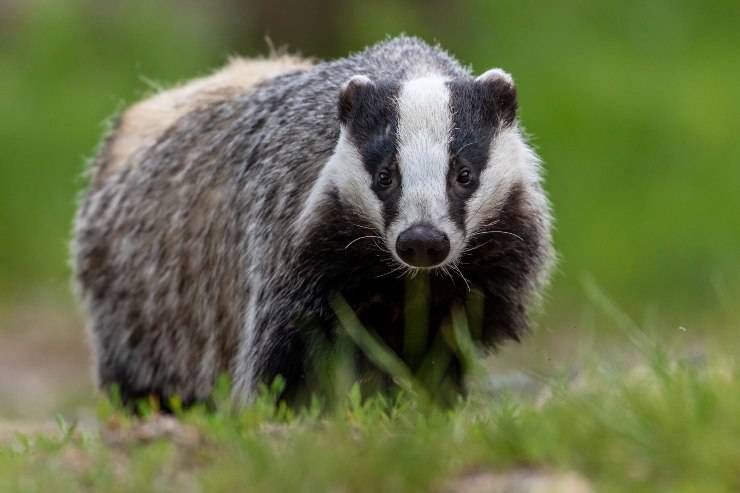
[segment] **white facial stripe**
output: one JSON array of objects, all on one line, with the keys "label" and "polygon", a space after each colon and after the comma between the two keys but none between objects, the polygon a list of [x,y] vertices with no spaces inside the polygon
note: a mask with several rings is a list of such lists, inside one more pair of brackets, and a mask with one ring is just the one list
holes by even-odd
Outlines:
[{"label": "white facial stripe", "polygon": [[450,92],[444,77],[433,75],[410,80],[402,86],[397,102],[398,108],[398,159],[402,183],[398,215],[386,232],[386,239],[390,251],[401,261],[395,250],[395,242],[400,233],[415,223],[424,222],[429,223],[447,235],[450,241],[450,253],[447,258],[456,258],[464,243],[464,235],[449,217],[449,200],[447,194],[447,175],[449,167],[449,148],[453,123],[453,118],[450,108]]},{"label": "white facial stripe", "polygon": [[519,182],[526,185],[539,181],[539,161],[536,155],[525,143],[518,129],[514,128],[501,129],[491,143],[489,151],[489,161],[481,174],[479,187],[467,203],[466,228],[469,233],[474,232],[480,224],[482,218],[491,218],[501,208],[508,192],[513,184]]},{"label": "white facial stripe", "polygon": [[426,221],[436,224],[448,218],[448,203],[446,189],[446,180],[449,164],[448,150],[452,126],[452,115],[449,108],[450,94],[444,78],[437,76],[429,76],[409,81],[402,86],[398,99],[398,109],[399,113],[398,134],[399,163],[402,179],[402,191],[399,206],[399,221],[407,227],[414,222]]}]

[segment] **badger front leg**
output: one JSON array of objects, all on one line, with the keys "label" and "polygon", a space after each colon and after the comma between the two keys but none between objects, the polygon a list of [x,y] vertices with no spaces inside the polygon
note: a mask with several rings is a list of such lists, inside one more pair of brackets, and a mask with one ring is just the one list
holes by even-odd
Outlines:
[{"label": "badger front leg", "polygon": [[[306,360],[307,347],[305,337],[294,321],[301,318],[296,312],[296,301],[290,302],[286,300],[265,302],[268,292],[274,293],[281,291],[275,287],[254,290],[250,299],[235,361],[232,365],[232,395],[235,401],[244,404],[252,403],[258,395],[261,384],[271,385],[279,375],[286,382],[282,397],[294,396],[305,384]],[[262,295],[257,294],[262,291]]]}]

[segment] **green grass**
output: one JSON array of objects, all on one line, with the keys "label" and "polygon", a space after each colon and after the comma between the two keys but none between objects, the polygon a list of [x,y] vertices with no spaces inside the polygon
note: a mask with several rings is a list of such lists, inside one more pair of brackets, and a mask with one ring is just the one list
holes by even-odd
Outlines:
[{"label": "green grass", "polygon": [[477,393],[450,411],[424,406],[410,393],[391,400],[378,397],[361,400],[357,386],[332,412],[319,413],[317,407],[297,414],[276,402],[268,390],[251,408],[235,413],[224,399],[213,413],[198,408],[181,414],[182,431],[146,442],[136,430],[141,424],[102,401],[99,413],[104,429],[103,435],[77,431],[61,420],[59,432],[51,438],[20,439],[12,446],[0,448],[0,491],[133,491],[182,490],[184,484],[197,484],[205,491],[432,491],[454,478],[475,471],[504,472],[521,468],[576,472],[588,479],[597,491],[694,492],[737,491],[740,486],[740,449],[736,446],[740,430],[740,373],[731,357],[715,357],[700,363],[679,361],[656,350],[638,364],[625,369],[591,367],[572,379],[544,378],[538,381],[538,391],[525,393],[514,388],[491,394]]},{"label": "green grass", "polygon": [[[532,336],[531,345],[514,349],[528,354],[528,358],[514,355],[515,364],[506,368],[507,351],[492,360],[505,365],[470,372],[470,395],[445,408],[433,404],[435,390],[417,384],[415,375],[361,326],[341,297],[334,304],[340,321],[358,348],[401,385],[398,395],[364,395],[350,377],[325,379],[348,384],[331,402],[316,396],[306,408],[292,409],[278,398],[283,387],[281,379],[262,389],[257,400],[245,409],[232,406],[227,379],[219,381],[212,406],[183,410],[173,401],[177,421],[157,415],[157,402],[140,402],[141,417],[134,417],[112,401],[100,399],[97,414],[99,429],[58,418],[56,433],[21,437],[0,444],[0,491],[261,491],[350,492],[443,491],[456,480],[474,474],[575,474],[601,492],[727,492],[740,489],[740,419],[740,372],[736,358],[737,342],[733,336],[698,345],[686,328],[667,336],[665,330],[644,329],[610,300],[592,280],[585,285],[592,305],[610,321],[611,337],[598,336],[598,346],[584,334],[572,341],[542,330]],[[459,306],[452,314],[452,341],[474,370],[484,369],[474,363],[465,313]],[[346,372],[340,364],[334,371]]]}]

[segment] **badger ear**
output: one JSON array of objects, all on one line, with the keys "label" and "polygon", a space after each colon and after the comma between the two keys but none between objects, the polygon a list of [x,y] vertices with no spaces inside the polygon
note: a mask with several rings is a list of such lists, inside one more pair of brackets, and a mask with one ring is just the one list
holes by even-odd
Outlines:
[{"label": "badger ear", "polygon": [[485,103],[490,111],[498,118],[503,126],[508,126],[512,124],[516,118],[518,106],[516,92],[516,88],[512,76],[503,70],[498,68],[494,68],[487,71],[476,78],[476,84],[480,86],[484,92],[484,97]]},{"label": "badger ear", "polygon": [[342,86],[339,97],[339,119],[342,124],[346,124],[353,112],[359,105],[363,98],[374,86],[372,80],[365,76],[361,75],[355,75]]}]

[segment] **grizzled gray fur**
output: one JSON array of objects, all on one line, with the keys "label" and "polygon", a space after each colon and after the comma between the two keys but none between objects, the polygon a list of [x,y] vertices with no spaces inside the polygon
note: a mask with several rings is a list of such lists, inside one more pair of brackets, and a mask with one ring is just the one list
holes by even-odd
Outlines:
[{"label": "grizzled gray fur", "polygon": [[120,116],[93,165],[91,184],[80,205],[75,228],[74,259],[81,297],[88,313],[100,386],[117,385],[125,401],[154,394],[164,401],[177,394],[187,403],[207,400],[219,373],[229,374],[236,400],[248,403],[258,385],[282,374],[291,393],[303,388],[319,341],[334,341],[339,330],[329,301],[340,292],[366,327],[401,355],[403,351],[403,303],[406,277],[424,270],[430,277],[429,349],[454,303],[464,303],[472,294],[483,299],[482,328],[476,339],[484,349],[523,333],[552,263],[549,205],[541,186],[539,162],[519,130],[516,94],[512,78],[497,68],[476,78],[449,55],[416,39],[403,37],[388,40],[347,58],[315,64],[292,58],[276,69],[270,60],[233,62],[225,71],[154,97]]}]

